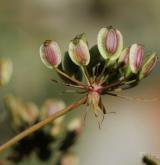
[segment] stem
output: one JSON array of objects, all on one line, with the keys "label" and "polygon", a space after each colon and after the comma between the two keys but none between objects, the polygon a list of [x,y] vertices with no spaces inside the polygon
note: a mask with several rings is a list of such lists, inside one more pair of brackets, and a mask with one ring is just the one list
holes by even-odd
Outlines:
[{"label": "stem", "polygon": [[81,86],[86,87],[86,85],[79,81],[69,76],[65,73],[56,67],[54,67],[57,72],[64,77],[73,82]]},{"label": "stem", "polygon": [[124,80],[122,80],[115,82],[115,83],[104,86],[102,89],[105,90],[109,88],[115,87],[123,84],[124,82]]},{"label": "stem", "polygon": [[82,70],[86,79],[88,84],[91,86],[92,86],[92,82],[91,82],[89,74],[87,69],[86,66],[82,66]]},{"label": "stem", "polygon": [[104,93],[112,96],[116,96],[127,100],[133,101],[131,100],[138,101],[143,102],[141,101],[146,102],[150,102],[157,101],[157,98],[147,99],[139,98],[135,97],[131,97],[117,94],[115,93],[110,92],[106,92]]},{"label": "stem", "polygon": [[97,78],[96,81],[99,81],[102,77],[106,69],[108,62],[106,61],[102,70],[100,74]]},{"label": "stem", "polygon": [[128,85],[137,81],[136,79],[129,81],[124,84],[127,85]]},{"label": "stem", "polygon": [[86,89],[82,86],[80,86],[66,83],[58,81],[54,79],[51,79],[52,82],[64,85],[70,87],[81,89]]},{"label": "stem", "polygon": [[4,151],[18,142],[24,138],[28,136],[32,133],[38,130],[44,126],[48,124],[56,119],[61,116],[74,109],[83,104],[87,101],[87,97],[84,97],[74,103],[70,105],[64,109],[50,116],[36,124],[27,129],[20,133],[4,144],[0,146],[0,153]]}]

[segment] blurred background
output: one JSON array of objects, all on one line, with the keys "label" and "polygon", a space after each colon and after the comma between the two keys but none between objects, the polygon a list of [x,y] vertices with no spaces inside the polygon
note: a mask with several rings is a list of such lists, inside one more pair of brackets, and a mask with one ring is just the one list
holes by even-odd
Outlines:
[{"label": "blurred background", "polygon": [[[52,70],[47,69],[42,63],[39,57],[39,47],[42,42],[47,39],[52,39],[58,42],[63,52],[68,49],[68,43],[75,35],[83,32],[87,33],[90,47],[96,43],[97,33],[101,27],[112,25],[120,30],[124,37],[124,41],[126,46],[136,42],[144,44],[146,53],[150,53],[153,51],[160,52],[160,0],[136,0],[132,1],[124,0],[36,0],[15,0],[12,2],[8,0],[0,0],[0,57],[9,57],[13,61],[14,71],[10,83],[1,89],[0,98],[1,107],[0,112],[0,142],[1,144],[13,135],[9,128],[7,119],[7,115],[2,101],[5,94],[11,93],[26,100],[31,100],[41,105],[44,99],[53,97],[65,99],[66,103],[70,103],[76,99],[76,95],[63,94],[64,87],[52,83],[49,79],[54,77],[56,80],[57,76]],[[133,100],[131,101],[107,96],[103,98],[107,109],[110,112],[114,111],[117,114],[111,114],[105,117],[101,130],[98,129],[98,126],[93,114],[89,113],[87,118],[84,132],[80,139],[76,149],[80,159],[80,165],[137,165],[141,165],[141,158],[144,153],[151,153],[160,158],[160,101],[152,102],[142,102]],[[153,73],[137,87],[122,93],[124,95],[149,99],[155,98],[160,98],[160,67],[158,64]],[[67,118],[73,118],[73,116],[83,116],[83,107],[77,111],[69,113]]]}]

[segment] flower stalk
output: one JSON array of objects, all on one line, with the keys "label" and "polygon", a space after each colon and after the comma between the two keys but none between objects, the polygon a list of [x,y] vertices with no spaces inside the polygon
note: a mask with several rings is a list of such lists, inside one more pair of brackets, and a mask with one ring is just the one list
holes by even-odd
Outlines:
[{"label": "flower stalk", "polygon": [[69,76],[62,71],[56,67],[53,69],[55,69],[57,73],[58,73],[72,82],[78,85],[82,86],[86,86],[86,85],[79,81]]},{"label": "flower stalk", "polygon": [[0,146],[0,153],[3,152],[14,145],[15,144],[24,138],[28,136],[34,132],[38,130],[48,124],[52,122],[61,116],[65,115],[68,112],[78,107],[83,104],[87,101],[87,97],[84,97],[80,99],[74,103],[69,105],[69,106],[58,112],[50,116],[36,124],[32,126],[16,136],[12,138],[12,139]]},{"label": "flower stalk", "polygon": [[88,84],[88,85],[92,86],[92,83],[87,69],[86,66],[83,66],[82,69],[85,77]]}]

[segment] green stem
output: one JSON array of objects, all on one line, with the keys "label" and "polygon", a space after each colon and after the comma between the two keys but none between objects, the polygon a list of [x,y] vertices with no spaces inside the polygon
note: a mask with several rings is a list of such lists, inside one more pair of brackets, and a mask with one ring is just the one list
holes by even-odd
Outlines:
[{"label": "green stem", "polygon": [[92,82],[91,82],[89,74],[87,69],[86,66],[82,66],[82,70],[88,84],[88,85],[92,86]]},{"label": "green stem", "polygon": [[106,61],[102,70],[98,77],[97,76],[96,81],[100,81],[101,77],[102,78],[108,64],[108,61]]},{"label": "green stem", "polygon": [[18,142],[24,138],[28,136],[32,133],[38,130],[44,126],[50,123],[59,117],[76,108],[83,104],[87,101],[87,97],[84,97],[74,103],[70,105],[64,109],[48,117],[42,121],[41,121],[38,123],[32,126],[24,131],[20,133],[4,144],[0,146],[0,153],[11,147]]}]

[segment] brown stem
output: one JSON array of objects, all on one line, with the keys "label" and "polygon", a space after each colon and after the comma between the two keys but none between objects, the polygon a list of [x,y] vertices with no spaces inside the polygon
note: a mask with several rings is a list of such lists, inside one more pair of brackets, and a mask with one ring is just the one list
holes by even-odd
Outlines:
[{"label": "brown stem", "polygon": [[81,86],[86,87],[86,85],[79,81],[73,78],[72,78],[62,71],[56,67],[54,67],[57,72],[64,77],[73,82],[76,84],[80,85]]},{"label": "brown stem", "polygon": [[60,81],[54,80],[56,79],[51,79],[51,81],[56,83],[61,84],[65,86],[76,88],[81,89],[86,89],[82,86],[80,86],[66,83]]},{"label": "brown stem", "polygon": [[10,140],[4,144],[0,146],[0,153],[4,151],[18,142],[24,138],[28,136],[32,133],[38,130],[44,126],[48,124],[56,119],[61,116],[74,109],[83,104],[87,101],[87,97],[84,97],[74,103],[70,105],[64,109],[48,117],[42,121],[41,121],[38,123],[34,125],[17,135]]},{"label": "brown stem", "polygon": [[122,80],[115,82],[115,83],[104,86],[103,89],[106,89],[104,90],[111,88],[121,85],[124,83],[124,80]]}]

